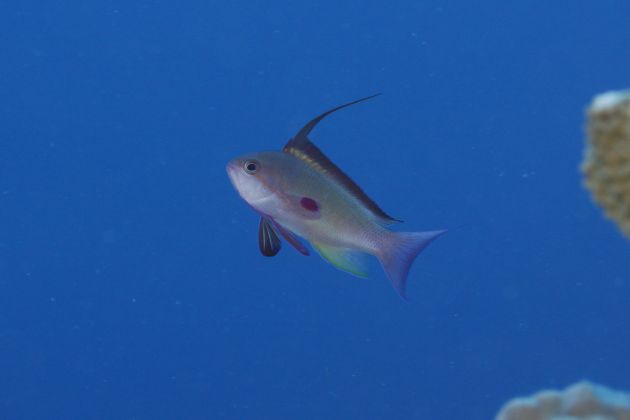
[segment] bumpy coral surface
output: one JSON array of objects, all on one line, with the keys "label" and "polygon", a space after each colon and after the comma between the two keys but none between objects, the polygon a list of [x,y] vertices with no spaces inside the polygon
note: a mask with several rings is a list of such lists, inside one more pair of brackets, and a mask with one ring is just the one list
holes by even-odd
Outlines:
[{"label": "bumpy coral surface", "polygon": [[506,404],[497,416],[495,420],[630,420],[630,394],[611,390],[607,388],[587,382],[580,382],[569,387],[565,391],[548,390],[539,392],[531,397],[514,399]]},{"label": "bumpy coral surface", "polygon": [[588,110],[588,140],[582,170],[585,176],[585,185],[590,191],[594,200],[602,207],[609,218],[615,221],[626,236],[630,237],[630,91],[604,93],[595,98]]}]

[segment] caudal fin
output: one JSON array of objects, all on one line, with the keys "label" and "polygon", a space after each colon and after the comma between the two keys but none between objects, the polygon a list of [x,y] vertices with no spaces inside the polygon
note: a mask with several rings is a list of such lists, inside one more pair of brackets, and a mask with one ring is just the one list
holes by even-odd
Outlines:
[{"label": "caudal fin", "polygon": [[446,232],[446,230],[438,230],[440,231],[418,232],[392,232],[384,242],[377,256],[394,287],[404,300],[406,297],[406,282],[409,271],[412,264],[415,259],[432,241]]}]

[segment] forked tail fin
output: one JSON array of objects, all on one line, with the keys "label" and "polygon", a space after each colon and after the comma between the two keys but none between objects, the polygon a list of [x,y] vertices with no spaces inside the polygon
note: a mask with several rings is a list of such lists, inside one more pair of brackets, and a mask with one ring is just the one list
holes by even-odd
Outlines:
[{"label": "forked tail fin", "polygon": [[406,282],[409,271],[412,264],[415,259],[432,241],[446,232],[446,230],[438,230],[440,231],[418,232],[393,232],[387,237],[377,255],[386,273],[391,281],[393,286],[402,298],[406,300]]}]

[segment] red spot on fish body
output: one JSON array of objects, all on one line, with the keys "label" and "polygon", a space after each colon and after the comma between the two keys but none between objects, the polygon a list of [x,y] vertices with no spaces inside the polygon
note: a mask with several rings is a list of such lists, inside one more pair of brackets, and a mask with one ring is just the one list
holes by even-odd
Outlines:
[{"label": "red spot on fish body", "polygon": [[312,212],[317,212],[319,208],[318,203],[314,200],[308,197],[302,197],[300,201],[301,206],[305,209]]}]

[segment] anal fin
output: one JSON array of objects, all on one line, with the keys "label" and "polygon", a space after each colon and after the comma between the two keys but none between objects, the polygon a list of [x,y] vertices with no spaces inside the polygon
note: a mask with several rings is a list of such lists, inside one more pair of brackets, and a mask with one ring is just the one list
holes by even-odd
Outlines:
[{"label": "anal fin", "polygon": [[347,248],[337,247],[319,243],[312,243],[313,246],[324,259],[337,268],[359,277],[366,278],[368,274],[366,256],[368,256],[364,253]]}]

